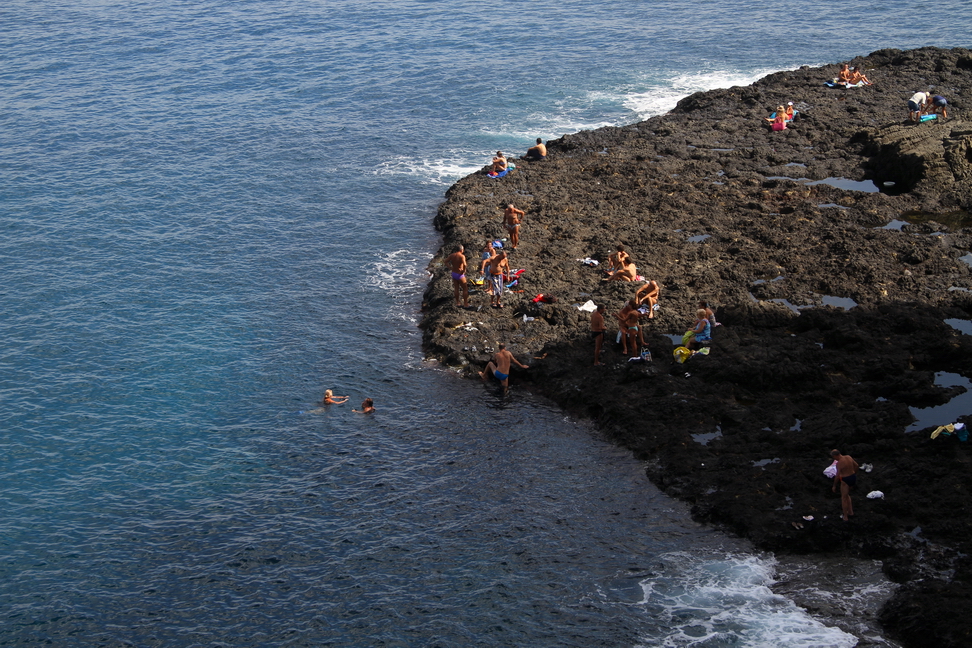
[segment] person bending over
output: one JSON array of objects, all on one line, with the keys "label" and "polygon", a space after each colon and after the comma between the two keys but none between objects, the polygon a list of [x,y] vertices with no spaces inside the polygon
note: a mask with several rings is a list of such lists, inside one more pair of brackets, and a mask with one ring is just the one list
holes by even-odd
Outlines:
[{"label": "person bending over", "polygon": [[521,368],[528,369],[528,366],[521,363],[505,348],[505,343],[500,343],[498,350],[493,357],[488,363],[484,371],[479,374],[485,383],[487,376],[491,375],[501,382],[505,394],[508,390],[509,385],[508,381],[511,364],[515,364]]}]

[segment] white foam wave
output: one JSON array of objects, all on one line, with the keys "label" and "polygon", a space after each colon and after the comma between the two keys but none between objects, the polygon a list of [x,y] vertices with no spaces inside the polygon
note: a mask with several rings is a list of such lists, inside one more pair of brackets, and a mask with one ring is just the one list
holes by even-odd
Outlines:
[{"label": "white foam wave", "polygon": [[736,86],[746,86],[779,69],[764,69],[750,72],[710,71],[680,75],[658,84],[648,90],[627,95],[623,101],[624,106],[636,113],[641,120],[666,113],[675,107],[679,100],[696,92]]},{"label": "white foam wave", "polygon": [[780,70],[774,68],[746,72],[715,70],[679,75],[666,80],[652,78],[614,90],[594,90],[558,101],[554,106],[516,118],[515,122],[499,122],[481,129],[471,137],[475,140],[491,142],[482,149],[453,149],[435,157],[425,158],[400,155],[380,163],[372,172],[376,175],[398,175],[418,178],[421,183],[448,186],[465,176],[480,170],[489,162],[495,149],[505,150],[513,159],[524,153],[537,137],[552,141],[566,134],[610,126],[621,126],[665,113],[674,108],[679,100],[696,92],[751,84],[766,75]]},{"label": "white foam wave", "polygon": [[389,175],[406,176],[418,178],[422,184],[451,185],[459,179],[477,171],[487,164],[490,158],[486,151],[451,152],[440,158],[419,158],[403,156],[398,156],[383,162],[377,166],[373,173],[377,175]]},{"label": "white foam wave", "polygon": [[755,648],[784,645],[790,648],[806,648],[824,646],[836,648],[853,648],[858,639],[838,629],[825,626],[789,600],[771,591],[775,562],[754,556],[727,556],[721,559],[701,561],[688,554],[676,553],[663,556],[662,574],[641,582],[644,593],[643,604],[647,613],[670,627],[670,633],[660,645],[655,638],[647,645],[683,648],[693,646],[726,645]]},{"label": "white foam wave", "polygon": [[415,289],[420,290],[428,280],[428,273],[425,269],[432,257],[430,252],[405,249],[382,252],[380,257],[370,264],[369,272],[365,273],[366,277],[366,285],[396,294]]}]

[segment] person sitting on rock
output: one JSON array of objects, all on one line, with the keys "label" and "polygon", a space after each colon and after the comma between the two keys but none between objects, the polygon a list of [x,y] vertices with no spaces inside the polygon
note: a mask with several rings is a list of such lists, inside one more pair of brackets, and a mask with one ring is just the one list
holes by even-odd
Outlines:
[{"label": "person sitting on rock", "polygon": [[616,246],[616,251],[609,256],[609,267],[606,271],[607,275],[612,275],[617,271],[623,268],[629,257],[622,244]]},{"label": "person sitting on rock", "polygon": [[605,280],[607,281],[635,281],[637,274],[637,269],[634,262],[629,257],[625,259],[624,264],[620,269],[615,271],[612,275]]},{"label": "person sitting on rock", "polygon": [[[773,130],[784,130],[786,127],[786,111],[783,105],[777,107],[775,112],[772,117],[764,118],[770,125]],[[780,127],[775,126],[779,123]]]},{"label": "person sitting on rock", "polygon": [[851,68],[850,85],[856,85],[862,82],[866,85],[871,85],[871,83],[867,77],[861,72],[859,68]]},{"label": "person sitting on rock", "polygon": [[711,343],[711,324],[707,318],[705,309],[698,309],[696,314],[697,318],[692,330],[690,331],[691,335],[687,341],[686,345],[689,349],[696,350]]},{"label": "person sitting on rock", "polygon": [[507,161],[505,157],[501,151],[497,151],[495,155],[492,160],[492,172],[495,174],[501,173],[507,170],[508,165]]},{"label": "person sitting on rock", "polygon": [[785,111],[785,121],[793,121],[795,115],[795,111],[793,102],[788,102]]},{"label": "person sitting on rock", "polygon": [[523,159],[529,160],[540,161],[545,159],[547,155],[547,150],[541,138],[536,138],[536,145],[528,149]]},{"label": "person sitting on rock", "polygon": [[837,85],[845,86],[851,85],[852,74],[847,63],[841,64],[841,68],[837,78]]},{"label": "person sitting on rock", "polygon": [[706,319],[710,322],[711,327],[722,326],[716,320],[715,313],[706,301],[699,301],[699,310],[705,310],[706,315]]},{"label": "person sitting on rock", "polygon": [[655,306],[658,302],[660,294],[660,286],[655,280],[650,280],[637,290],[635,294],[635,301],[640,306],[646,306],[648,312],[647,314],[648,318],[653,318],[654,314]]}]

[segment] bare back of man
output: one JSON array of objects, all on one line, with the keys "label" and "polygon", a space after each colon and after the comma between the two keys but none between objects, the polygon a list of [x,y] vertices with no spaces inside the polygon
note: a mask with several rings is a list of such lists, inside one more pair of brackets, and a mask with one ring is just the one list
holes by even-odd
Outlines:
[{"label": "bare back of man", "polygon": [[505,347],[505,344],[501,343],[498,350],[494,355],[492,359],[487,365],[484,371],[479,373],[484,383],[489,375],[491,375],[500,381],[504,389],[504,394],[508,389],[509,384],[508,381],[511,364],[515,364],[521,368],[526,369],[529,367],[519,362]]},{"label": "bare back of man", "polygon": [[622,268],[614,272],[607,280],[610,281],[634,281],[636,278],[636,267],[633,261],[629,258],[626,259]]},{"label": "bare back of man", "polygon": [[[446,263],[450,267],[454,290],[454,295],[456,306],[468,308],[469,304],[468,289],[468,283],[465,275],[467,264],[464,254],[464,248],[460,245],[455,252],[448,257]],[[460,302],[460,292],[462,296],[462,302]]]}]

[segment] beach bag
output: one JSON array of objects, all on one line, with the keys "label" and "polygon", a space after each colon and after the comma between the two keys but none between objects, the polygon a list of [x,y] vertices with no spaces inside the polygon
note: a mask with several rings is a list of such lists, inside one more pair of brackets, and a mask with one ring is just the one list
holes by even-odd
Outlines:
[{"label": "beach bag", "polygon": [[838,471],[837,466],[837,462],[836,460],[822,472],[829,478],[834,479],[837,475]]},{"label": "beach bag", "polygon": [[684,333],[681,341],[683,346],[687,346],[694,336],[694,330],[689,330]]},{"label": "beach bag", "polygon": [[674,349],[673,354],[676,361],[681,364],[685,362],[688,358],[692,356],[692,352],[686,346],[681,346]]}]

